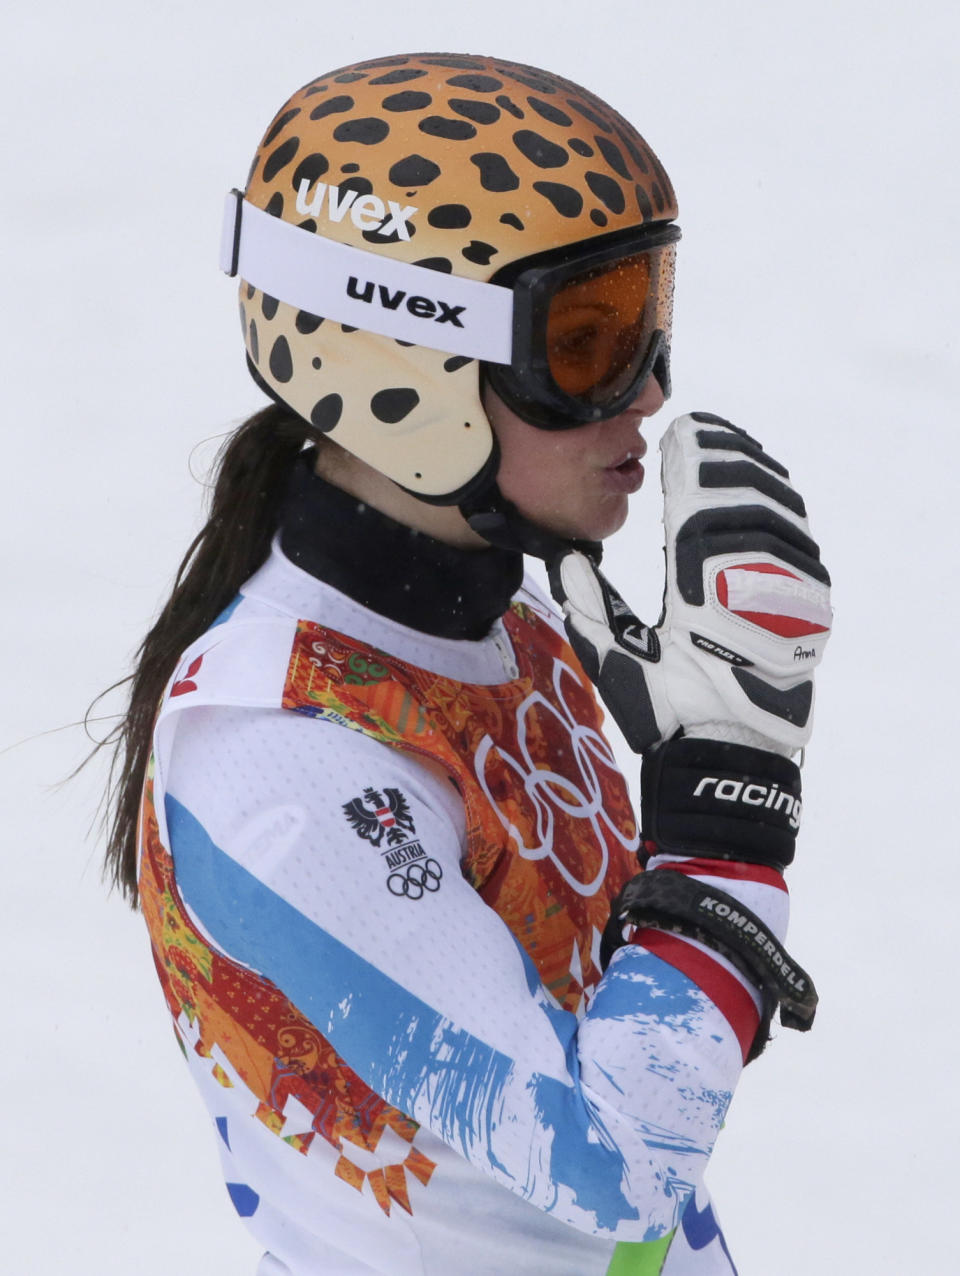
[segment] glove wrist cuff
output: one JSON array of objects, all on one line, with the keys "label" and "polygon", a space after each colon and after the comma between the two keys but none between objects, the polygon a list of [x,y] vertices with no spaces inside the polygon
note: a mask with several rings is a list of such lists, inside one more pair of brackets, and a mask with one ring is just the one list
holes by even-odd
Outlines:
[{"label": "glove wrist cuff", "polygon": [[793,861],[801,811],[801,781],[799,768],[790,760],[768,751],[717,740],[681,737],[644,752],[641,773],[641,822],[646,849],[677,855],[730,859],[765,865],[781,871]]},{"label": "glove wrist cuff", "polygon": [[733,896],[673,870],[645,871],[628,882],[613,902],[611,916],[601,942],[601,966],[605,969],[614,951],[623,944],[623,930],[627,922],[640,929],[648,926],[695,938],[724,955],[759,989],[763,1003],[760,1026],[746,1059],[747,1063],[763,1051],[774,1009],[779,1005],[782,1026],[806,1032],[814,1021],[818,999],[812,980],[769,932],[760,918]]}]

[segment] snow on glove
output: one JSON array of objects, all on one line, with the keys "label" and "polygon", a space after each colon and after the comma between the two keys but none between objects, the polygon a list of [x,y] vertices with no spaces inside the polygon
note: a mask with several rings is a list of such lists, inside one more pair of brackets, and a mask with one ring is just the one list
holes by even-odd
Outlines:
[{"label": "snow on glove", "polygon": [[678,733],[723,739],[790,755],[805,744],[811,734],[814,696],[813,675],[830,632],[829,576],[810,535],[803,500],[790,484],[788,472],[745,432],[717,416],[698,412],[674,420],[661,441],[666,564],[663,614],[655,629],[641,623],[587,555],[572,550],[549,564],[550,588],[563,609],[569,640],[632,749],[639,753]]}]

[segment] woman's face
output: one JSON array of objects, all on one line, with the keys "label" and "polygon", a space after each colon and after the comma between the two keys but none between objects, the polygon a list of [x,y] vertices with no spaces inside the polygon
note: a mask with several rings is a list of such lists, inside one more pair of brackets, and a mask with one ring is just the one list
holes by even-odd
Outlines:
[{"label": "woman's face", "polygon": [[566,538],[601,540],[619,529],[627,517],[629,496],[643,484],[644,471],[640,461],[648,446],[639,433],[643,420],[658,411],[665,399],[656,379],[650,375],[635,401],[619,415],[604,421],[565,430],[545,430],[524,422],[488,387],[483,402],[500,446],[501,460],[497,481],[501,492],[531,521]]}]

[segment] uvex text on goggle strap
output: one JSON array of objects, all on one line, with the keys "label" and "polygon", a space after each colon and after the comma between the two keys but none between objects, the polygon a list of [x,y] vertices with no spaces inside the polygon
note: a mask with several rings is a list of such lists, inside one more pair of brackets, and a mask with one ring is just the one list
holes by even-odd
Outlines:
[{"label": "uvex text on goggle strap", "polygon": [[272,297],[311,314],[393,338],[484,362],[492,387],[519,416],[542,428],[565,428],[611,417],[630,404],[651,371],[669,394],[669,354],[675,245],[681,230],[674,223],[653,223],[536,255],[511,264],[486,283],[447,274],[311,234],[260,210],[235,189],[226,197],[220,263],[227,275],[237,275]]}]

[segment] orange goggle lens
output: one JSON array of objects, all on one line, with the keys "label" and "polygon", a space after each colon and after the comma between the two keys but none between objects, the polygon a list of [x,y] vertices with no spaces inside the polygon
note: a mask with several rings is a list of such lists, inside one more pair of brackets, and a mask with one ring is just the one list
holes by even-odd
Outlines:
[{"label": "orange goggle lens", "polygon": [[613,399],[629,385],[643,365],[654,332],[661,329],[669,342],[672,308],[675,245],[670,244],[615,261],[571,278],[552,295],[547,316],[547,355],[550,372],[558,388],[570,395],[596,404]]}]

